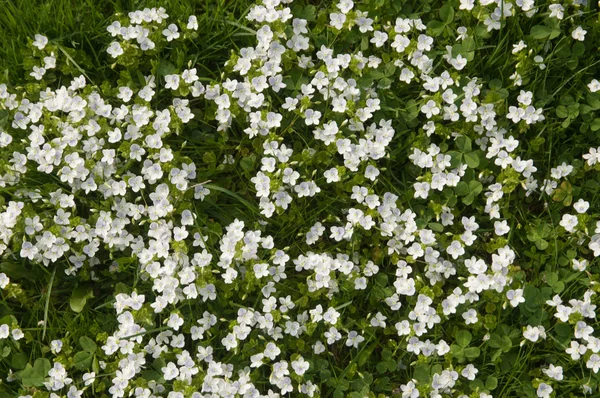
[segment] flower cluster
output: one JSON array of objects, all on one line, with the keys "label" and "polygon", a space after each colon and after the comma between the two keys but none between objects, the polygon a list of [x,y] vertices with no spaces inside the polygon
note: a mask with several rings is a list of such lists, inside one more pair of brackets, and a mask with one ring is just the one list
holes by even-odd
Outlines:
[{"label": "flower cluster", "polygon": [[[8,382],[16,382],[19,398],[93,396],[166,398],[318,396],[502,397],[521,392],[542,398],[599,391],[600,341],[594,330],[599,287],[595,274],[600,248],[600,223],[594,203],[600,148],[586,146],[574,156],[556,159],[542,151],[544,131],[557,117],[565,130],[583,113],[593,120],[600,106],[598,80],[584,81],[588,104],[579,105],[569,93],[553,115],[536,79],[554,66],[542,62],[563,52],[576,53],[586,41],[584,2],[535,6],[533,1],[460,0],[419,17],[406,5],[360,4],[344,0],[322,7],[293,7],[290,0],[265,0],[252,6],[245,18],[256,44],[232,52],[220,80],[201,84],[201,70],[190,63],[179,68],[152,67],[150,73],[97,86],[83,73],[53,86],[38,84],[36,93],[0,84],[0,108],[9,115],[9,124],[0,126],[0,186],[10,192],[8,204],[0,195],[0,255],[12,261],[27,261],[66,283],[78,283],[69,304],[78,313],[108,279],[115,295],[97,307],[110,319],[103,328],[42,342],[53,359],[13,360]],[[195,15],[174,22],[163,7],[131,12],[106,28],[114,39],[105,50],[122,69],[192,37],[199,26]],[[192,126],[201,113],[216,135],[237,137],[240,145],[222,161],[246,180],[239,194],[209,181],[214,172],[203,167],[214,154],[197,157],[186,148],[195,137]],[[539,18],[550,18],[510,44],[503,79],[490,79],[475,53],[494,62],[487,46],[509,25]],[[42,83],[46,72],[67,62],[49,39],[38,34],[31,44],[37,63],[29,77]],[[0,319],[0,347],[22,347],[17,341],[26,336],[13,318]],[[9,268],[0,275],[0,287],[15,300],[25,299]],[[225,194],[249,209],[245,217],[234,217],[218,205]],[[571,11],[575,29],[560,23]],[[559,41],[570,40],[573,46],[563,50]],[[454,19],[471,23],[454,29]],[[52,183],[37,185],[38,177]]]}]

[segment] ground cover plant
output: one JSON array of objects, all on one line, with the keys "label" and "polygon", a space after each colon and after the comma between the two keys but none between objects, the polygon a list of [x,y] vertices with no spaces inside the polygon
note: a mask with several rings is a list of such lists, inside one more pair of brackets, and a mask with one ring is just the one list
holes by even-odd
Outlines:
[{"label": "ground cover plant", "polygon": [[597,329],[600,186],[600,33],[598,4],[580,0],[561,2],[484,0],[430,1],[384,0],[319,2],[295,1],[187,1],[36,2],[22,0],[0,4],[0,168],[0,398],[164,397],[171,398],[230,397],[566,397],[599,396],[600,336]]}]

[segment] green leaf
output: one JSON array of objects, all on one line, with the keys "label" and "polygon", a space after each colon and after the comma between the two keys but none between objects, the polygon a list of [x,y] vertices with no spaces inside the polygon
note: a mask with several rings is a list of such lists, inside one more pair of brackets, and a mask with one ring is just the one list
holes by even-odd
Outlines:
[{"label": "green leaf", "polygon": [[440,12],[440,19],[446,24],[448,24],[453,21],[454,17],[454,10],[452,6],[448,4],[445,4],[441,7]]},{"label": "green leaf", "polygon": [[600,128],[600,118],[595,118],[590,124],[590,129],[593,131],[598,131]]},{"label": "green leaf", "polygon": [[468,183],[470,192],[474,195],[477,195],[482,192],[483,188],[483,186],[479,181],[473,180]]},{"label": "green leaf", "polygon": [[371,355],[375,348],[376,348],[377,344],[373,343],[362,351],[359,356],[357,362],[359,366],[363,365],[369,360]]},{"label": "green leaf", "polygon": [[462,347],[464,348],[468,346],[472,339],[472,336],[470,332],[466,330],[461,330],[456,333],[456,343]]},{"label": "green leaf", "polygon": [[91,288],[83,286],[78,286],[73,292],[69,301],[70,306],[73,311],[78,313],[82,311],[85,306],[87,299],[93,297],[93,293]]},{"label": "green leaf", "polygon": [[173,74],[177,71],[176,67],[169,61],[164,59],[161,59],[158,64],[158,65],[156,69],[156,74],[159,76],[163,76]]},{"label": "green leaf", "polygon": [[543,300],[541,296],[540,290],[533,285],[527,284],[524,288],[524,292],[525,304],[533,309],[537,309],[541,304]]},{"label": "green leaf", "polygon": [[428,32],[431,36],[436,37],[443,33],[444,30],[446,26],[442,21],[435,20],[431,20],[427,25]]},{"label": "green leaf", "polygon": [[254,170],[256,157],[253,155],[247,157],[243,157],[240,161],[240,166],[243,170],[247,172],[251,172]]},{"label": "green leaf", "polygon": [[530,33],[533,38],[538,40],[542,40],[550,36],[552,32],[552,30],[550,27],[542,25],[536,25],[531,28],[531,29]]},{"label": "green leaf", "polygon": [[389,77],[393,75],[396,71],[397,67],[391,62],[384,65],[384,72],[385,76]]},{"label": "green leaf", "polygon": [[33,368],[28,363],[26,367],[21,373],[21,379],[24,387],[39,387],[43,386],[43,383],[48,375],[48,372],[51,368],[50,361],[45,358],[38,358],[35,362]]},{"label": "green leaf", "polygon": [[480,349],[477,347],[470,347],[464,349],[464,354],[468,359],[472,360],[478,358],[480,355]]},{"label": "green leaf", "polygon": [[387,362],[379,362],[376,366],[377,371],[380,373],[385,373],[387,370]]},{"label": "green leaf", "polygon": [[420,382],[421,383],[426,383],[429,381],[430,377],[430,368],[428,364],[424,363],[420,364],[417,364],[413,369],[413,378]]},{"label": "green leaf", "polygon": [[562,31],[558,28],[553,28],[551,33],[549,37],[550,41],[551,40],[561,35],[562,33]]},{"label": "green leaf", "polygon": [[566,106],[562,105],[558,105],[556,108],[556,114],[559,118],[563,118],[563,119],[568,117],[568,111]]},{"label": "green leaf", "polygon": [[455,168],[459,166],[461,164],[462,154],[461,152],[455,151],[449,151],[445,154],[448,155],[451,157],[450,165],[451,163],[451,168]]},{"label": "green leaf", "polygon": [[460,196],[464,196],[469,194],[470,193],[469,186],[466,182],[462,181],[460,181],[454,189],[456,195]]},{"label": "green leaf", "polygon": [[429,222],[431,223],[428,223],[428,227],[432,230],[436,232],[443,232],[444,228],[442,224],[433,222]]},{"label": "green leaf", "polygon": [[362,40],[361,38],[361,43],[360,47],[361,51],[366,51],[369,47],[369,41],[367,37],[365,36],[363,36]]},{"label": "green leaf", "polygon": [[486,379],[485,386],[488,390],[493,390],[497,388],[498,384],[498,380],[497,378],[493,376],[490,376]]},{"label": "green leaf", "polygon": [[471,139],[465,136],[461,136],[456,139],[456,145],[460,151],[464,153],[469,152],[471,152],[472,148],[472,143]]},{"label": "green leaf", "polygon": [[563,337],[569,337],[571,334],[571,328],[568,324],[564,323],[559,323],[555,326],[554,330],[558,336]]},{"label": "green leaf", "polygon": [[23,353],[18,353],[14,355],[13,355],[11,360],[11,364],[14,369],[16,370],[20,370],[25,368],[27,364],[28,360],[28,356]]},{"label": "green leaf", "polygon": [[572,56],[579,57],[585,53],[585,45],[581,42],[577,42],[573,45],[572,49],[572,53],[574,55]]},{"label": "green leaf", "polygon": [[469,385],[472,390],[483,390],[485,387],[482,380],[478,378],[476,378],[476,379],[470,382]]},{"label": "green leaf", "polygon": [[549,272],[547,273],[546,274],[546,281],[550,287],[554,285],[558,282],[559,278],[558,274],[555,272]]},{"label": "green leaf", "polygon": [[377,87],[384,90],[390,88],[392,83],[392,80],[386,77],[387,78],[382,78],[382,79],[378,81]]},{"label": "green leaf", "polygon": [[298,13],[296,17],[299,18],[305,19],[309,22],[315,21],[316,19],[316,7],[313,5],[307,5]]},{"label": "green leaf", "polygon": [[96,344],[93,340],[86,336],[82,336],[79,340],[79,342],[82,348],[87,352],[91,354],[95,353],[97,349],[97,345]]},{"label": "green leaf", "polygon": [[479,166],[480,162],[480,160],[478,155],[475,151],[463,154],[464,159],[466,164],[471,168],[475,168]]},{"label": "green leaf", "polygon": [[76,369],[83,370],[88,368],[92,365],[93,354],[90,353],[85,351],[80,351],[75,354],[73,358],[73,365]]},{"label": "green leaf", "polygon": [[554,293],[560,293],[564,290],[565,286],[564,282],[563,281],[559,281],[553,285],[552,286]]},{"label": "green leaf", "polygon": [[466,205],[471,205],[473,202],[475,198],[475,196],[473,193],[469,193],[467,196],[463,197],[462,202]]},{"label": "green leaf", "polygon": [[547,241],[543,239],[538,239],[540,240],[535,241],[535,246],[540,250],[545,250],[549,245],[548,241]]}]

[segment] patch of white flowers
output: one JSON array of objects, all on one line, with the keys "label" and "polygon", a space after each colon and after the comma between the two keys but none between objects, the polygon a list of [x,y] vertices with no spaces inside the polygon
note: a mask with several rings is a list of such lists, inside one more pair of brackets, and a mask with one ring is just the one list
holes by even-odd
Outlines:
[{"label": "patch of white flowers", "polygon": [[[438,45],[422,19],[400,15],[394,20],[380,20],[349,0],[342,0],[328,9],[326,29],[333,35],[357,33],[368,39],[359,48],[344,49],[312,40],[313,22],[294,16],[288,1],[268,0],[251,7],[246,19],[255,25],[256,45],[232,54],[221,82],[202,85],[195,67],[160,76],[143,76],[143,84],[113,87],[108,96],[83,75],[31,98],[0,84],[0,108],[8,111],[12,125],[0,134],[0,149],[9,157],[0,164],[0,187],[14,187],[14,200],[3,205],[0,215],[0,255],[52,267],[66,259],[65,274],[116,272],[130,259],[141,281],[124,281],[128,290],[114,296],[117,328],[110,335],[99,337],[101,374],[85,373],[56,359],[43,384],[52,397],[82,397],[102,380],[110,397],[166,398],[320,396],[320,368],[334,356],[356,356],[380,343],[411,354],[416,363],[435,365],[428,381],[405,379],[396,387],[402,397],[493,397],[492,388],[471,384],[483,370],[464,360],[478,358],[468,347],[484,344],[501,314],[484,303],[516,313],[534,293],[522,274],[523,255],[511,248],[511,236],[520,226],[505,218],[507,197],[552,195],[575,169],[565,162],[542,176],[515,132],[545,121],[543,106],[537,106],[533,92],[519,88],[514,102],[491,100],[481,78],[462,73],[473,57]],[[250,180],[261,215],[260,222],[235,219],[212,247],[191,202],[211,196],[183,148],[169,145],[175,135],[186,135],[186,125],[195,118],[192,99],[202,97],[213,110],[218,132],[240,129],[258,153],[258,167]],[[591,285],[580,299],[555,296],[543,304],[555,325],[566,325],[571,337],[560,353],[582,364],[577,383],[600,371],[600,338],[594,336],[597,294]],[[421,123],[405,163],[417,176],[407,186],[412,206],[407,205],[402,191],[386,192],[378,180],[396,171],[386,169],[391,154],[398,145],[395,119],[386,112],[386,85],[363,79],[383,74],[398,87],[408,87],[418,94],[412,106]],[[199,28],[194,15],[184,23],[170,23],[165,8],[155,8],[129,13],[128,23],[114,22],[107,29],[114,39],[106,51],[115,60],[137,51],[150,52]],[[309,230],[301,231],[294,247],[286,247],[262,228],[333,191],[346,206],[316,218]],[[588,231],[590,203],[580,199],[554,223],[585,249],[572,260],[572,269],[581,274],[600,253],[600,224]],[[460,0],[459,10],[477,9],[486,31],[500,30],[504,19],[523,12],[528,18],[547,9],[528,1],[507,2]],[[567,376],[551,356],[535,382],[537,397],[548,397]],[[30,74],[37,81],[58,62],[46,36],[35,35],[40,64]],[[529,347],[546,342],[556,332],[543,326],[524,323],[516,339]],[[56,188],[34,187],[27,180],[43,173],[56,179]],[[361,308],[372,300],[380,304],[364,319],[355,317],[346,307]],[[19,340],[23,335],[16,325],[1,325],[0,338]],[[600,147],[582,156],[590,168],[600,163]],[[563,19],[567,6],[549,4],[549,18]],[[587,32],[579,25],[571,31],[573,40],[584,41]],[[512,77],[513,89],[522,85],[520,60]],[[60,354],[64,342],[56,339],[49,344],[53,356]],[[464,328],[482,343],[458,340]],[[520,41],[511,53],[518,58],[529,44]],[[10,285],[7,275],[0,273],[0,289]],[[465,27],[458,32],[464,43],[470,33]],[[587,86],[592,93],[600,87],[596,79]],[[299,131],[308,132],[301,141],[293,137]],[[581,381],[586,395],[592,389]]]}]

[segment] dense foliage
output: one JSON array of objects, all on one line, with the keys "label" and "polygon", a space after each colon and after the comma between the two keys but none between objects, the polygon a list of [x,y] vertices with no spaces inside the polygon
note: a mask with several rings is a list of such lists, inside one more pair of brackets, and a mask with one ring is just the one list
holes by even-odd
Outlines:
[{"label": "dense foliage", "polygon": [[[597,5],[581,0],[558,2],[473,0],[427,1],[383,0],[295,3],[290,0],[262,0],[251,6],[241,22],[228,21],[239,29],[224,65],[203,63],[207,43],[196,15],[169,15],[168,8],[156,7],[115,15],[103,34],[109,39],[101,57],[38,33],[30,39],[23,56],[23,75],[6,73],[0,97],[0,398],[119,397],[167,398],[308,396],[313,397],[566,397],[599,396],[600,345],[596,315],[600,248],[600,146],[599,17]],[[100,74],[94,62],[104,63]]]}]

